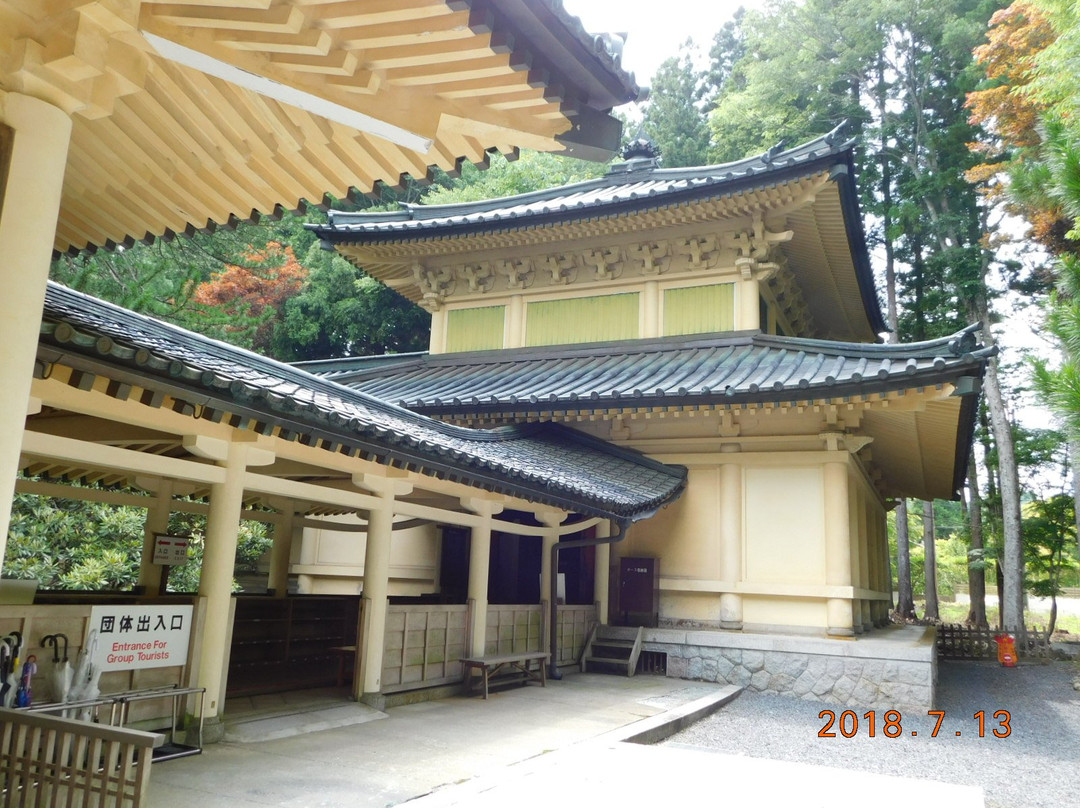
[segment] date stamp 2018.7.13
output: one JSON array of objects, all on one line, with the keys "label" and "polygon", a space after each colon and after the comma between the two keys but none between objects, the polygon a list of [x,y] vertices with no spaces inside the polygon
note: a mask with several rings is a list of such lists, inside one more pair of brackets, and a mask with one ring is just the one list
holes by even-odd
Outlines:
[{"label": "date stamp 2018.7.13", "polygon": [[1010,711],[1002,709],[991,714],[985,710],[976,711],[969,721],[966,717],[962,726],[957,727],[951,716],[949,731],[944,729],[946,710],[931,710],[926,712],[926,720],[914,719],[909,715],[907,723],[900,710],[887,710],[879,715],[878,711],[871,710],[859,715],[853,710],[845,710],[837,714],[835,710],[826,709],[819,712],[819,719],[825,722],[818,732],[820,738],[852,738],[857,736],[897,738],[905,735],[913,737],[921,736],[935,738],[943,735],[1007,738],[1012,732]]}]

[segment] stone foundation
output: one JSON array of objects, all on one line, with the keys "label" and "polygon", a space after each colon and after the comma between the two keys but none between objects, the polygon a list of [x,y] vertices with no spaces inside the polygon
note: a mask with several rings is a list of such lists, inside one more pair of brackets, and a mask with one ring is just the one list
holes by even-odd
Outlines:
[{"label": "stone foundation", "polygon": [[893,626],[865,634],[857,640],[838,640],[814,637],[668,629],[645,629],[644,649],[667,654],[667,676],[733,684],[759,692],[789,695],[814,701],[881,710],[933,710],[937,675],[934,629],[922,627]]}]

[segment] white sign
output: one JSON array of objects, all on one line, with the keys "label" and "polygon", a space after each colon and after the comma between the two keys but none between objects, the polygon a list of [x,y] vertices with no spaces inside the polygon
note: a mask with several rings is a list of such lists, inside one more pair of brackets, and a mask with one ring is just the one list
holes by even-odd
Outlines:
[{"label": "white sign", "polygon": [[187,552],[189,538],[156,534],[155,539],[153,559],[152,563],[159,565],[182,565],[188,561]]},{"label": "white sign", "polygon": [[154,606],[93,606],[88,631],[96,632],[91,662],[100,671],[123,670],[186,665],[193,609],[192,605]]}]

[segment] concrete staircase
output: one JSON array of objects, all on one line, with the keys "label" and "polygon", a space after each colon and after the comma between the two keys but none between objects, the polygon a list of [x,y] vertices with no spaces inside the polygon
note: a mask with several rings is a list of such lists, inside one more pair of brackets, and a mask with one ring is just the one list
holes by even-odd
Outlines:
[{"label": "concrete staircase", "polygon": [[629,677],[635,674],[642,647],[643,635],[643,628],[600,626],[595,625],[584,647],[581,659],[581,672],[621,673]]}]

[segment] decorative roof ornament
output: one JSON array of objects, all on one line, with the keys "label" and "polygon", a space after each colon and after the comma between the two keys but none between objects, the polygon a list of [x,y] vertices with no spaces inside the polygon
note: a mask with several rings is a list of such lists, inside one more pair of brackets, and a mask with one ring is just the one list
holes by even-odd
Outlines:
[{"label": "decorative roof ornament", "polygon": [[638,134],[624,146],[621,153],[623,158],[628,161],[643,158],[658,161],[661,156],[662,152],[661,148],[648,137],[644,134],[643,130],[639,130]]}]

